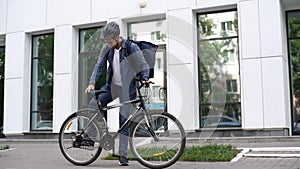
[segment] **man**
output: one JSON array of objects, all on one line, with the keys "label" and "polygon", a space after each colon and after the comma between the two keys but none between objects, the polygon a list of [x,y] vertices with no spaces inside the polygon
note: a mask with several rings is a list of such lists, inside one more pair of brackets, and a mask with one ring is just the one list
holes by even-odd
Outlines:
[{"label": "man", "polygon": [[[130,100],[135,99],[136,95],[136,82],[134,79],[137,74],[139,74],[140,78],[143,82],[148,81],[149,77],[149,67],[144,57],[142,52],[136,44],[132,43],[127,43],[127,40],[120,37],[120,30],[119,25],[115,22],[110,22],[103,29],[101,37],[106,44],[102,49],[98,60],[91,75],[89,85],[85,91],[87,93],[95,89],[95,84],[99,77],[102,71],[105,67],[105,63],[109,61],[109,65],[107,71],[106,83],[101,89],[107,90],[107,93],[100,94],[99,98],[102,106],[106,106],[108,103],[117,98],[122,102]],[[128,152],[128,144],[129,128],[124,129],[120,134],[119,151],[119,164],[122,166],[128,166],[127,154]],[[131,105],[126,106],[121,106],[119,114],[119,126],[123,125],[126,121],[131,111]],[[89,105],[92,106],[92,100]],[[132,54],[129,55],[129,50]]]}]

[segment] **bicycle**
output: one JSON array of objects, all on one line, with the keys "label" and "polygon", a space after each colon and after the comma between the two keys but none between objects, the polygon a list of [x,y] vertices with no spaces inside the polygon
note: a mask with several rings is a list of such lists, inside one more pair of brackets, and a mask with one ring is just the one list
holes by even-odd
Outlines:
[{"label": "bicycle", "polygon": [[[112,150],[114,155],[115,140],[125,127],[130,127],[129,150],[137,161],[141,164],[149,168],[165,168],[174,164],[180,157],[184,150],[186,142],[185,132],[180,122],[172,115],[164,111],[162,112],[148,112],[148,111],[145,105],[146,96],[142,94],[142,87],[145,91],[150,90],[150,86],[151,82],[142,83],[138,80],[137,93],[138,95],[136,99],[104,107],[102,107],[100,101],[97,101],[99,111],[89,108],[80,110],[72,114],[64,121],[59,133],[59,146],[63,155],[67,160],[75,165],[89,165],[97,159],[103,149],[108,151]],[[103,111],[129,104],[135,105],[135,110],[131,112],[129,118],[119,130],[115,133],[110,133],[103,115]],[[104,92],[103,90],[95,90],[93,93],[95,99],[98,100],[98,95]]]}]

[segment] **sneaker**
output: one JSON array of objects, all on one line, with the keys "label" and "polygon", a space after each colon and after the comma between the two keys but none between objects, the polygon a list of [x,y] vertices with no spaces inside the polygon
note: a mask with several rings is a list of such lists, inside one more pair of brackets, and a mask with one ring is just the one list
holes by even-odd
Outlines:
[{"label": "sneaker", "polygon": [[119,156],[119,165],[122,166],[129,166],[129,163],[127,158],[123,156]]}]

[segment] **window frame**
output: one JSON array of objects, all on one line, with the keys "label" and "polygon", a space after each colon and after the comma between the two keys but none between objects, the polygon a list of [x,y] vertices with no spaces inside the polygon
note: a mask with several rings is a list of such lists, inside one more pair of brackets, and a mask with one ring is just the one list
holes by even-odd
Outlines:
[{"label": "window frame", "polygon": [[290,37],[289,17],[289,13],[298,12],[300,13],[300,9],[295,9],[297,10],[289,10],[285,11],[285,19],[286,29],[286,35],[287,51],[288,55],[289,73],[290,93],[290,99],[291,117],[291,131],[292,135],[300,135],[300,133],[297,133],[293,130],[295,129],[294,120],[295,117],[294,112],[295,114],[294,105],[295,107],[294,100],[294,94],[293,89],[294,91],[293,75],[292,75],[293,73],[291,52],[291,47],[290,42],[293,40],[300,40],[300,34],[299,37]]},{"label": "window frame", "polygon": [[[34,85],[33,78],[33,74],[34,68],[33,64],[35,60],[46,59],[51,59],[52,57],[53,67],[52,66],[53,75],[54,77],[54,47],[53,50],[53,55],[51,56],[42,56],[34,57],[34,48],[35,48],[33,39],[36,37],[39,37],[49,35],[53,35],[53,47],[54,45],[55,37],[55,33],[53,32],[48,32],[46,33],[36,34],[32,34],[31,37],[31,53],[30,57],[31,61],[31,76],[30,83],[31,81],[30,90],[30,127],[30,131],[44,131],[49,132],[53,131],[53,100],[52,103],[52,110],[33,110],[33,83]],[[33,114],[40,114],[41,112],[46,113],[52,113],[52,129],[47,130],[45,129],[40,130],[36,129],[33,129]],[[53,90],[54,84],[54,80],[53,78],[52,86],[52,90]],[[52,100],[55,98],[53,98],[54,96],[52,92]]]},{"label": "window frame", "polygon": [[[81,32],[84,31],[95,29],[100,29],[104,27],[104,25],[96,25],[98,26],[94,26],[81,28],[78,29],[78,66],[79,73],[78,74],[78,82],[82,81],[83,80],[83,76],[82,73],[84,70],[84,64],[83,62],[84,58],[89,57],[96,57],[96,60],[98,60],[98,57],[100,53],[101,49],[97,50],[89,51],[81,51],[82,44],[81,37]],[[85,108],[85,106],[89,106],[87,105],[82,105],[84,97],[83,99],[80,93],[82,93],[85,86],[84,85],[82,89],[81,86],[78,86],[78,109]],[[106,68],[102,73],[100,77],[101,78],[105,73],[106,75]],[[88,65],[91,66],[94,68],[95,65]],[[89,97],[86,99],[90,100]],[[106,77],[103,78],[106,79]],[[80,85],[80,84],[81,83],[77,84]],[[87,83],[86,85],[88,85]]]},{"label": "window frame", "polygon": [[[211,105],[211,102],[203,103],[201,97],[202,88],[201,85],[202,84],[201,79],[201,75],[200,70],[201,72],[200,65],[201,67],[200,50],[200,44],[201,42],[210,41],[214,41],[232,39],[237,39],[237,43],[239,40],[238,32],[236,36],[229,35],[225,37],[216,37],[200,39],[200,34],[199,30],[200,28],[199,21],[199,16],[202,15],[214,14],[221,13],[238,11],[236,7],[232,7],[234,8],[230,8],[221,10],[208,11],[202,12],[197,12],[196,14],[197,34],[197,48],[199,57],[197,58],[198,62],[198,78],[199,98],[199,128],[201,128],[206,127],[202,123],[202,118],[206,116],[202,116],[202,108],[205,108],[205,106]],[[239,105],[240,109],[240,115],[242,115],[241,102],[241,95],[240,97],[240,101],[226,101],[224,105],[224,110],[226,106],[230,106]],[[240,61],[234,60],[237,62],[239,70],[238,74],[239,78],[234,80],[239,81],[239,85],[241,80],[240,73]],[[226,31],[221,29],[222,32],[233,32],[233,30],[227,30],[227,24],[225,24]],[[242,117],[240,117],[240,125],[238,128],[242,127],[242,120],[241,122]],[[204,94],[208,94],[210,92],[210,88],[209,90],[204,92]],[[242,91],[239,89],[242,86],[238,86],[240,87],[237,87],[237,91]],[[223,128],[225,127],[214,126],[217,128]],[[232,64],[232,62],[228,62],[224,64]],[[239,52],[239,43],[237,47],[237,48]],[[225,92],[228,94],[233,94],[235,93],[231,93]],[[225,128],[234,128],[229,126]],[[234,29],[232,24],[231,27]],[[239,60],[239,58],[235,58],[237,59]],[[240,55],[236,56],[239,57],[239,56]],[[228,22],[227,20],[226,23]]]}]

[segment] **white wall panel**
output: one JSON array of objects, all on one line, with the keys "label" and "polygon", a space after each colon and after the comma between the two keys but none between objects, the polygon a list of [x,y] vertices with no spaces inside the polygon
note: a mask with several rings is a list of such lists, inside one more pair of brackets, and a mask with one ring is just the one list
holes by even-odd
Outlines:
[{"label": "white wall panel", "polygon": [[71,72],[71,68],[73,52],[73,42],[72,44],[73,38],[73,27],[70,25],[66,25],[62,26],[59,26],[55,28],[55,34],[54,43],[55,47],[54,54],[54,62],[55,60],[54,68],[55,74],[69,73]]},{"label": "white wall panel", "polygon": [[256,58],[260,56],[260,43],[259,24],[258,5],[256,0],[252,1],[248,1],[240,2],[238,12],[239,10],[239,17],[238,15],[239,21],[239,38],[241,42],[241,46],[240,47],[242,56],[240,57],[245,58]]},{"label": "white wall panel", "polygon": [[[262,56],[266,57],[267,56],[276,56],[283,55],[283,43],[287,43],[282,41],[282,30],[284,26],[282,20],[281,13],[282,13],[280,5],[280,0],[260,0],[259,3],[260,25],[261,47],[261,52]],[[248,20],[248,24],[250,24]]]},{"label": "white wall panel", "polygon": [[[142,12],[145,13],[161,13],[166,11],[167,10],[173,10],[185,8],[190,8],[194,6],[196,2],[195,0],[184,1],[180,0],[162,0],[164,1],[158,0],[148,0],[146,8],[142,9]],[[138,4],[138,0],[136,0],[137,2]]]},{"label": "white wall panel", "polygon": [[263,128],[263,121],[264,123],[263,114],[263,100],[262,83],[262,79],[261,60],[259,59],[251,59],[249,60],[243,60],[241,64],[242,64],[241,80],[242,80],[242,99],[241,101],[243,105],[242,113],[242,117],[243,121],[242,122],[243,128],[248,129],[252,129]]},{"label": "white wall panel", "polygon": [[175,64],[192,63],[197,53],[197,49],[194,47],[194,43],[198,43],[196,41],[197,39],[195,34],[193,33],[197,32],[192,20],[193,18],[191,9],[179,9],[181,10],[177,10],[169,11],[167,14],[167,23],[168,31],[167,40],[168,42],[167,51],[170,56],[168,56],[168,64]]},{"label": "white wall panel", "polygon": [[31,61],[30,50],[30,36],[25,34],[24,32],[17,32],[13,33],[7,34],[6,39],[6,65],[10,65],[5,67],[5,78],[6,76],[5,85],[5,107],[4,116],[7,123],[5,126],[8,133],[17,133],[28,132],[30,127],[30,84],[31,76],[30,78],[31,70],[30,66]]},{"label": "white wall panel", "polygon": [[19,78],[23,76],[24,60],[25,34],[24,32],[16,32],[18,33],[7,34],[6,37],[6,53],[5,64],[10,66],[6,66],[5,69],[5,77],[6,79],[13,78]]},{"label": "white wall panel", "polygon": [[263,92],[264,114],[264,127],[267,128],[290,127],[286,125],[286,120],[290,120],[291,119],[286,119],[286,113],[291,113],[286,111],[285,109],[286,105],[285,104],[285,99],[286,101],[285,94],[284,83],[288,83],[284,81],[283,68],[283,61],[282,57],[276,57],[272,58],[266,58],[262,59],[263,86]]},{"label": "white wall panel", "polygon": [[95,0],[91,0],[91,5],[92,21],[106,20],[108,19],[121,17],[125,17],[137,14],[141,13],[140,12],[140,8],[139,10],[138,2],[133,0],[127,1],[121,0],[103,1]]},{"label": "white wall panel", "polygon": [[196,2],[198,7],[205,8],[220,7],[224,6],[225,5],[230,5],[235,4],[239,1],[237,0],[195,0],[198,2]]},{"label": "white wall panel", "polygon": [[6,79],[5,81],[4,102],[4,134],[8,134],[21,133],[24,131],[23,128],[23,122],[24,118],[23,113],[24,112],[23,107],[23,91],[29,89],[24,89],[23,86],[23,79],[21,78],[18,78],[14,79]]},{"label": "white wall panel", "polygon": [[[78,23],[83,22],[85,23],[90,21],[91,17],[90,13],[91,4],[90,0],[84,0],[86,1],[78,0],[48,0],[47,5],[47,26],[49,27],[53,27],[59,25],[70,24],[74,24]],[[105,1],[98,1],[102,3]]]},{"label": "white wall panel", "polygon": [[23,31],[28,29],[32,29],[44,27],[46,26],[46,0],[25,0],[27,1],[19,0],[8,0],[7,3],[8,3],[7,16],[7,32]]},{"label": "white wall panel", "polygon": [[68,115],[69,116],[73,111],[77,110],[77,104],[73,102],[77,99],[77,86],[78,66],[77,53],[78,51],[75,45],[77,45],[76,37],[74,28],[70,25],[63,25],[55,28],[55,39],[54,46],[55,44],[54,59],[54,104],[53,121],[54,125],[53,131],[58,132],[61,125]]},{"label": "white wall panel", "polygon": [[54,98],[53,103],[53,132],[59,132],[59,130],[64,120],[72,113],[71,106],[72,101],[71,92],[71,81],[70,74],[63,74],[61,75],[55,75],[54,78],[54,84],[53,89],[54,93],[53,98]]},{"label": "white wall panel", "polygon": [[199,117],[198,110],[195,106],[195,101],[198,100],[194,98],[195,92],[199,92],[196,85],[196,79],[193,75],[190,64],[186,64],[182,65],[170,65],[168,75],[168,112],[178,118],[186,130],[191,130],[199,127]]},{"label": "white wall panel", "polygon": [[7,0],[1,0],[0,3],[0,35],[3,34],[7,33],[6,32],[7,16]]}]

